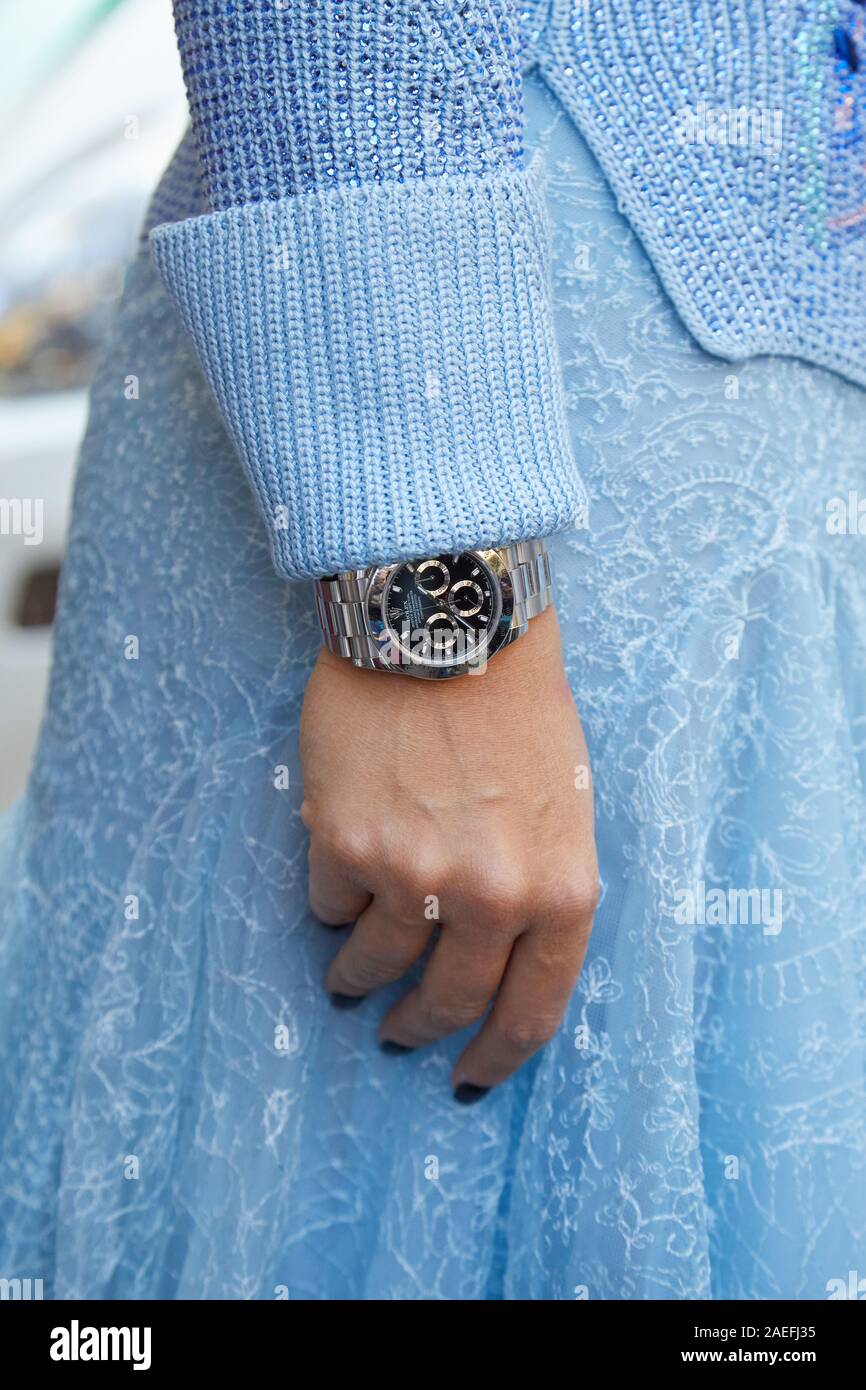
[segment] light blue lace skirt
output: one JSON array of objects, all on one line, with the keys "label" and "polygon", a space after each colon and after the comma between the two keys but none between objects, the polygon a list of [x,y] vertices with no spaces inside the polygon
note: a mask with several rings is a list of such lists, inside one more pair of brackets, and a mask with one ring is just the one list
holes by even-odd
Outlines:
[{"label": "light blue lace skirt", "polygon": [[[704,355],[684,331],[582,143],[552,98],[529,81],[530,142],[547,150],[556,251],[555,291],[574,442],[592,498],[591,530],[556,540],[557,597],[570,674],[594,763],[603,896],[584,973],[558,1037],[511,1082],[469,1109],[452,1102],[448,1073],[465,1037],[398,1059],[377,1050],[376,1023],[402,985],[347,1013],[332,1009],[321,984],[336,938],[307,914],[297,718],[318,639],[309,590],[274,578],[254,505],[178,322],[144,252],[133,268],[98,378],[80,469],[47,716],[29,793],[3,824],[0,891],[0,1274],[44,1279],[54,1296],[138,1298],[827,1298],[829,1280],[866,1272],[866,815],[866,538],[827,532],[827,501],[866,491],[866,393],[795,360],[763,359],[738,368]],[[140,377],[140,399],[124,399],[127,374]]]}]

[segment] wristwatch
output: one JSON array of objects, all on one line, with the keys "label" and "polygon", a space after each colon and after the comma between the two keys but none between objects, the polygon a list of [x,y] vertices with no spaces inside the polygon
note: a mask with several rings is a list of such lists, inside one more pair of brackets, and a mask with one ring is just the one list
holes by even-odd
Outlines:
[{"label": "wristwatch", "polygon": [[315,581],[317,608],[326,646],[356,666],[428,679],[447,678],[481,671],[490,657],[524,634],[531,619],[541,613],[551,601],[551,573],[548,553],[543,540],[535,539],[491,549],[473,550],[339,573]]}]

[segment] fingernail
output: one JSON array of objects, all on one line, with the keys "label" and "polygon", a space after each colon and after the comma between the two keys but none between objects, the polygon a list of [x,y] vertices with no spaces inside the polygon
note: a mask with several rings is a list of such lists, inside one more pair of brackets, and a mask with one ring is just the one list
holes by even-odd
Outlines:
[{"label": "fingernail", "polygon": [[339,993],[330,993],[330,1000],[333,1006],[339,1009],[347,1010],[356,1006],[363,1002],[365,996],[350,996]]},{"label": "fingernail", "polygon": [[391,1040],[382,1040],[379,1045],[381,1050],[388,1055],[400,1055],[408,1053],[414,1050],[412,1047],[406,1046]]},{"label": "fingernail", "polygon": [[460,1083],[456,1088],[454,1092],[454,1098],[458,1103],[467,1105],[475,1103],[485,1096],[491,1088],[479,1086],[469,1083]]}]

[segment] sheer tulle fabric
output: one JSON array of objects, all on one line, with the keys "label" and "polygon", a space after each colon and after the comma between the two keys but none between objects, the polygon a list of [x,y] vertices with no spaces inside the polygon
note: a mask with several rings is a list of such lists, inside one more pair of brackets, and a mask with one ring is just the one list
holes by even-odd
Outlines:
[{"label": "sheer tulle fabric", "polygon": [[[463,1038],[399,1059],[377,1051],[375,1025],[396,989],[349,1013],[332,1010],[320,984],[335,938],[308,916],[296,720],[318,640],[308,590],[275,579],[258,517],[183,332],[144,252],[133,267],[100,372],[78,482],[49,706],[29,793],[3,824],[0,858],[0,1271],[43,1280],[53,1296],[136,1298],[819,1298],[861,1260],[866,1218],[866,1026],[864,1022],[864,774],[866,770],[866,583],[861,538],[827,533],[826,501],[866,487],[866,394],[829,373],[791,360],[765,359],[734,368],[701,352],[682,328],[584,146],[553,99],[527,81],[529,144],[546,149],[556,244],[555,292],[573,439],[592,498],[592,529],[555,540],[557,596],[569,671],[594,758],[603,895],[586,967],[558,1037],[514,1080],[471,1109],[453,1103],[447,1078]],[[684,891],[779,890],[782,925],[679,922]],[[123,399],[125,372],[140,375],[140,400]]]}]

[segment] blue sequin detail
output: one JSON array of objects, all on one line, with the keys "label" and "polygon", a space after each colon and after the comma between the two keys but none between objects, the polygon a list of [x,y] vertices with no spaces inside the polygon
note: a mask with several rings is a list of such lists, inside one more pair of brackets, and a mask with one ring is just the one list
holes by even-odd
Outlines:
[{"label": "blue sequin detail", "polygon": [[839,59],[846,64],[852,72],[856,72],[860,66],[856,47],[852,38],[842,26],[838,26],[834,32],[834,42],[836,53]]}]

